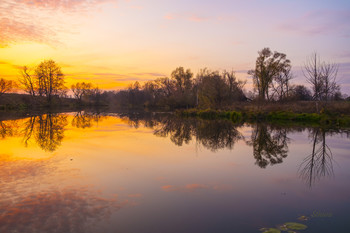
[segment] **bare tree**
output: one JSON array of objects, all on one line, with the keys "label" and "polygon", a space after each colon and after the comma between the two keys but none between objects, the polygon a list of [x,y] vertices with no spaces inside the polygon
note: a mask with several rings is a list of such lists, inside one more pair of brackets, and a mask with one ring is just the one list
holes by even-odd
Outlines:
[{"label": "bare tree", "polygon": [[322,68],[322,79],[323,83],[322,88],[322,99],[327,101],[332,98],[339,90],[340,92],[340,88],[336,81],[336,79],[338,71],[338,65],[333,63],[323,63]]},{"label": "bare tree", "polygon": [[321,62],[319,57],[316,52],[309,57],[304,66],[303,73],[308,83],[310,83],[312,87],[313,93],[313,99],[317,101],[326,100],[326,101],[332,98],[335,94],[340,88],[336,81],[337,74],[338,70],[338,65],[334,63]]},{"label": "bare tree", "polygon": [[37,96],[36,95],[37,89],[36,79],[35,76],[31,74],[31,72],[28,67],[24,66],[22,70],[21,71],[21,76],[19,79],[19,83],[21,84],[22,88],[25,92],[33,97]]},{"label": "bare tree", "polygon": [[15,86],[15,82],[11,80],[6,80],[2,78],[0,80],[0,96],[4,95],[3,94],[8,92],[12,90]]}]

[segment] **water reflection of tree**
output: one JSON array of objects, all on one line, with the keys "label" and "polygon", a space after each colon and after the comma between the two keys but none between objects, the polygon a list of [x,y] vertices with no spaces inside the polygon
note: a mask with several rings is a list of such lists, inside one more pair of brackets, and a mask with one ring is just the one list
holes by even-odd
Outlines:
[{"label": "water reflection of tree", "polygon": [[256,124],[253,130],[250,141],[247,141],[247,144],[253,147],[253,155],[256,160],[257,165],[262,168],[266,168],[269,164],[273,165],[283,162],[283,158],[286,158],[288,154],[288,145],[289,139],[287,136],[287,128],[283,128],[268,126],[265,124]]},{"label": "water reflection of tree", "polygon": [[242,134],[238,131],[237,127],[240,126],[230,121],[224,120],[215,121],[211,123],[208,121],[199,121],[197,125],[195,133],[196,139],[200,141],[203,146],[214,151],[221,149],[227,148],[232,150],[234,145],[238,140],[243,139]]},{"label": "water reflection of tree", "polygon": [[24,127],[24,142],[26,146],[34,134],[35,140],[40,147],[45,151],[52,152],[56,150],[61,143],[64,137],[64,128],[67,124],[67,116],[63,115],[55,114],[44,114],[46,115],[35,116],[29,117],[27,121],[25,122]]},{"label": "water reflection of tree", "polygon": [[83,129],[92,127],[94,124],[95,123],[97,124],[101,119],[103,117],[100,113],[96,113],[81,111],[83,112],[77,112],[74,117],[72,121],[72,126]]},{"label": "water reflection of tree", "polygon": [[13,136],[17,127],[16,126],[16,121],[0,121],[0,138],[4,139],[9,136]]},{"label": "water reflection of tree", "polygon": [[[239,140],[243,138],[241,134],[236,128],[240,125],[235,124],[231,121],[225,120],[207,120],[188,118],[180,118],[173,116],[164,116],[159,118],[145,119],[142,121],[146,127],[154,128],[154,135],[162,137],[170,137],[170,139],[175,145],[182,146],[183,144],[187,144],[194,139],[206,148],[214,151],[225,148],[232,149],[235,143]],[[138,127],[141,121],[138,119],[137,121],[129,119],[131,125]]]},{"label": "water reflection of tree", "polygon": [[303,161],[299,168],[300,176],[308,185],[310,188],[318,180],[324,177],[330,176],[334,176],[333,165],[333,156],[332,152],[330,148],[326,143],[326,136],[327,132],[325,129],[317,128],[310,130],[309,136],[312,140],[312,150],[311,154],[306,157]]},{"label": "water reflection of tree", "polygon": [[179,118],[173,117],[166,117],[168,118],[163,118],[159,125],[155,128],[154,135],[162,137],[166,137],[170,134],[170,139],[175,145],[182,146],[184,142],[185,143],[187,144],[192,140],[192,136],[194,128],[194,121],[189,119],[185,119],[185,120]]}]

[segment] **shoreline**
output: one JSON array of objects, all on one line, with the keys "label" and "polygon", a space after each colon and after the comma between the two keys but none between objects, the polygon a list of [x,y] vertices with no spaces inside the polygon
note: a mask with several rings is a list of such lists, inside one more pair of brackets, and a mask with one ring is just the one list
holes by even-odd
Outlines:
[{"label": "shoreline", "polygon": [[271,112],[255,111],[234,111],[216,110],[208,109],[204,110],[198,109],[190,109],[186,110],[180,110],[176,111],[176,115],[183,117],[197,117],[203,119],[215,120],[216,119],[224,119],[231,120],[235,122],[245,122],[249,123],[258,122],[277,123],[284,124],[295,124],[302,125],[306,124],[311,126],[340,127],[350,128],[350,116],[342,114],[316,113],[297,113],[289,111],[275,111]]}]

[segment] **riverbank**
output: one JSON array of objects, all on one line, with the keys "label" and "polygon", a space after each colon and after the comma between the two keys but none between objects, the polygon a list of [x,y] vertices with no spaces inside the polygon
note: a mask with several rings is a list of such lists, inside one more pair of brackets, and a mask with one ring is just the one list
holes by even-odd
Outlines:
[{"label": "riverbank", "polygon": [[290,124],[290,123],[302,125],[306,124],[316,126],[327,126],[346,127],[350,127],[350,115],[329,112],[313,113],[297,113],[289,111],[276,111],[272,112],[256,111],[234,111],[216,110],[208,109],[204,110],[196,109],[189,109],[187,110],[180,110],[176,112],[178,116],[185,117],[196,117],[204,119],[227,119],[231,120],[235,122],[272,122],[284,124]]}]

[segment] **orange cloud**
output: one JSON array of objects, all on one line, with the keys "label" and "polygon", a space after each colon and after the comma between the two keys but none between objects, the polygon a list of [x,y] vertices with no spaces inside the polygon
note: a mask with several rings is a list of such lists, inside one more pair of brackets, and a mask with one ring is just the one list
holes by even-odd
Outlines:
[{"label": "orange cloud", "polygon": [[20,0],[16,2],[19,2],[29,6],[36,7],[48,8],[57,9],[71,10],[75,9],[79,7],[80,11],[86,9],[86,8],[90,8],[96,5],[106,2],[112,2],[115,0],[73,0],[75,1],[69,0]]}]

